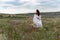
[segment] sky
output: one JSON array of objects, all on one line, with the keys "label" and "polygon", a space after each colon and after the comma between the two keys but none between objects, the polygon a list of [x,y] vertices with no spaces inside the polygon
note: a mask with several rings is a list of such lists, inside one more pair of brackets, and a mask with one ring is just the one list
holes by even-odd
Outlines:
[{"label": "sky", "polygon": [[36,9],[38,9],[42,12],[51,12],[60,11],[60,0],[0,0],[0,13],[7,13],[11,14],[20,13],[30,13],[35,12]]}]

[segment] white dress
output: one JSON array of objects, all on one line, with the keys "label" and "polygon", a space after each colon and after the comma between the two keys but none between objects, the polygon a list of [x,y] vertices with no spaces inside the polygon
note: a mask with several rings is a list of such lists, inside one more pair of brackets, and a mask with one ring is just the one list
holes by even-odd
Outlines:
[{"label": "white dress", "polygon": [[42,24],[41,15],[37,16],[39,15],[34,14],[33,21],[35,25],[35,27],[38,27],[36,28],[41,27],[42,27]]}]

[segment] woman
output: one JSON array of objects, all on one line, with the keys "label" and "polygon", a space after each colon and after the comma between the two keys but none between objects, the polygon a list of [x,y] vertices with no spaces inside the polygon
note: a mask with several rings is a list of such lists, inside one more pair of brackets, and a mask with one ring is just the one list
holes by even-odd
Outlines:
[{"label": "woman", "polygon": [[42,24],[41,15],[38,9],[37,8],[35,15],[34,13],[33,21],[34,25],[33,28],[34,28],[38,29],[42,27]]}]

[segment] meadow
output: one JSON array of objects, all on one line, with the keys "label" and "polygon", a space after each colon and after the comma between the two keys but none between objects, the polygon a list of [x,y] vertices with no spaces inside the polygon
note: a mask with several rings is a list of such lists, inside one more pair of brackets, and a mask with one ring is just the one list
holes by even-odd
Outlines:
[{"label": "meadow", "polygon": [[35,32],[37,31],[32,31],[32,25],[33,23],[32,18],[34,17],[30,16],[26,17],[27,16],[22,16],[20,17],[15,17],[11,18],[13,17],[4,18],[0,18],[0,33],[1,35],[0,40],[60,40],[60,18],[58,17],[50,17],[52,18],[46,17],[42,17],[43,26],[44,27],[40,29],[40,31]]}]

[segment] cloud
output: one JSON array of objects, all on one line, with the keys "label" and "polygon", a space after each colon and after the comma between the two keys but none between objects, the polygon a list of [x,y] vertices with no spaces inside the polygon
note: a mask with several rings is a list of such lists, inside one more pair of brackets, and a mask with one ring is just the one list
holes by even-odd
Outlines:
[{"label": "cloud", "polygon": [[[0,0],[0,12],[3,13],[3,12],[6,13],[19,13],[26,12],[24,13],[29,12],[33,12],[37,9],[38,9],[42,12],[48,11],[60,11],[60,0]],[[57,9],[58,10],[56,10],[56,9]]]},{"label": "cloud", "polygon": [[0,0],[2,2],[7,2],[14,1],[16,0]]},{"label": "cloud", "polygon": [[7,9],[2,10],[1,8],[0,13],[4,12],[3,13],[15,14],[16,12],[16,14],[19,13],[30,13],[34,12],[34,11],[30,9],[20,8],[19,9],[13,8],[9,8]]}]

